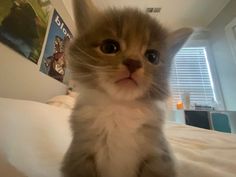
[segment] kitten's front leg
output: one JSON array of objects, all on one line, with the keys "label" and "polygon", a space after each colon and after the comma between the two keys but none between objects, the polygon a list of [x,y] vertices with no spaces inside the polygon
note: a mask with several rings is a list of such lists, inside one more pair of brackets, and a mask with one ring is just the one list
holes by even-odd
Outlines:
[{"label": "kitten's front leg", "polygon": [[88,152],[82,152],[78,150],[78,144],[77,146],[72,144],[67,153],[65,156],[62,167],[61,172],[62,170],[63,177],[99,177],[99,175],[97,173],[96,166],[95,162],[94,155]]},{"label": "kitten's front leg", "polygon": [[158,156],[151,156],[147,158],[144,160],[143,161],[140,166],[139,173],[138,177],[176,177],[176,174],[173,160],[172,159],[171,154],[167,153],[163,153],[162,155]]}]

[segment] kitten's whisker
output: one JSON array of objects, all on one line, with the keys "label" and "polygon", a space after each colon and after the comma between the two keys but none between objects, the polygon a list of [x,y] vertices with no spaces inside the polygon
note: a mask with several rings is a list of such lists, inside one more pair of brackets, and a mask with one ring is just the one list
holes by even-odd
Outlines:
[{"label": "kitten's whisker", "polygon": [[151,94],[150,92],[147,92],[147,95],[144,96],[147,96],[148,99],[152,99]]},{"label": "kitten's whisker", "polygon": [[[97,70],[101,69],[103,72],[104,70],[108,72],[113,72],[117,70],[110,68],[110,66],[97,66],[82,62],[78,61],[75,62],[81,65],[85,66],[91,69]],[[89,54],[85,51],[79,47],[76,47],[77,51],[78,50],[85,55],[91,59],[97,62],[97,58],[94,57]]]},{"label": "kitten's whisker", "polygon": [[90,73],[86,74],[77,73],[75,72],[71,72],[72,75],[76,75],[76,77],[88,77],[92,75]]},{"label": "kitten's whisker", "polygon": [[[103,69],[108,70],[109,68],[110,71],[114,71],[116,70],[109,67],[111,66],[98,66],[92,65],[88,63],[82,62],[78,60],[75,61],[76,63],[77,64],[88,67],[88,68],[97,70],[98,69],[105,70]],[[86,56],[91,57],[89,54]]]},{"label": "kitten's whisker", "polygon": [[89,54],[85,51],[79,47],[78,46],[75,48],[85,55],[91,59],[95,60],[96,62],[97,60],[98,59],[94,57]]},{"label": "kitten's whisker", "polygon": [[91,76],[91,74],[87,74],[89,75],[79,75],[76,77],[81,78],[86,78]]},{"label": "kitten's whisker", "polygon": [[156,87],[152,88],[152,91],[160,93],[165,95],[169,95],[169,92],[165,90],[160,88],[161,87]]},{"label": "kitten's whisker", "polygon": [[152,91],[157,92],[158,92],[165,95],[169,95],[169,91],[162,88],[161,87],[161,86],[156,83],[152,81],[150,81],[152,86],[153,86],[152,89]]},{"label": "kitten's whisker", "polygon": [[76,64],[78,64],[82,66],[84,66],[90,69],[99,70],[103,70],[109,68],[106,66],[97,66],[82,62],[78,61],[76,61]]}]

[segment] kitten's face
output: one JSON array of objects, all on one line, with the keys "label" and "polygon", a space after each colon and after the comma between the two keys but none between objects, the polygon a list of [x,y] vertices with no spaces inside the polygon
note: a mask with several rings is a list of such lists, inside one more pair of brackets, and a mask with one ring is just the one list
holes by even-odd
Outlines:
[{"label": "kitten's face", "polygon": [[114,99],[123,100],[132,100],[146,97],[147,98],[153,98],[161,100],[166,98],[168,94],[168,73],[171,61],[169,55],[167,55],[167,31],[163,28],[153,19],[146,14],[141,13],[137,10],[132,9],[116,10],[114,9],[98,14],[90,25],[73,43],[70,48],[71,59],[69,61],[75,81],[76,80],[86,88],[95,88],[107,94]]}]

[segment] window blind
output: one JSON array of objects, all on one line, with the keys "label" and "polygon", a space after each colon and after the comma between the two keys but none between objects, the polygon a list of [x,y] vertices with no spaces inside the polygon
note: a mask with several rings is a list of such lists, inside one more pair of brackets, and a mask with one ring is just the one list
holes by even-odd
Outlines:
[{"label": "window blind", "polygon": [[215,96],[213,83],[210,69],[207,57],[206,48],[202,47],[187,47],[181,49],[177,54],[174,59],[172,66],[170,77],[170,83],[172,95],[172,101],[175,107],[177,102],[181,100],[181,95],[187,92],[190,94],[190,105],[198,104],[203,105],[207,105],[211,106],[213,102],[217,101]]}]

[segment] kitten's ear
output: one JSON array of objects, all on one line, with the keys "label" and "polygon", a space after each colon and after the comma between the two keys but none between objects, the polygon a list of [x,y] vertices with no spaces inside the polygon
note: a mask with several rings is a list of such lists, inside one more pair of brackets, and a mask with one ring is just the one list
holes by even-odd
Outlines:
[{"label": "kitten's ear", "polygon": [[89,29],[100,13],[96,7],[94,5],[91,0],[73,0],[74,13],[77,29],[80,35],[84,33]]},{"label": "kitten's ear", "polygon": [[179,29],[169,34],[168,38],[167,39],[167,43],[168,47],[169,57],[173,58],[176,54],[181,48],[185,43],[191,35],[193,33],[193,29],[191,28],[183,28]]}]

